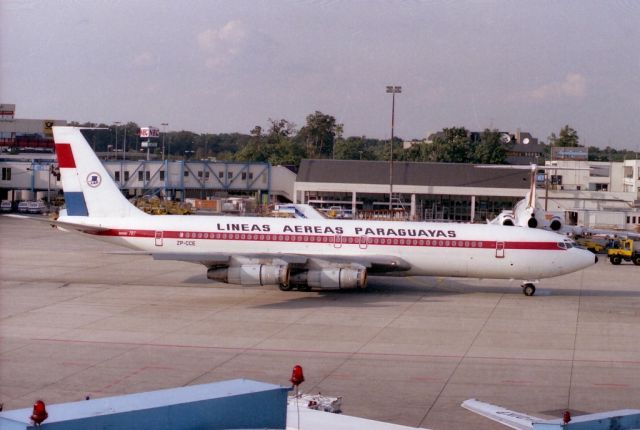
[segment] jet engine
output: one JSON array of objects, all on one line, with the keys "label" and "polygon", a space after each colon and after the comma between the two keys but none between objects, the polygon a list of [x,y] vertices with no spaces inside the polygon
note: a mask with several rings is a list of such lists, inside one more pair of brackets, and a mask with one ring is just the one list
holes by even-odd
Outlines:
[{"label": "jet engine", "polygon": [[289,282],[289,267],[285,265],[247,264],[244,265],[232,266],[224,268],[210,268],[207,273],[207,278],[221,282],[251,286],[252,285],[267,285],[278,284],[287,285]]},{"label": "jet engine", "polygon": [[558,218],[557,216],[552,218],[549,224],[549,228],[553,231],[557,231],[561,230],[563,225],[561,220],[559,216]]},{"label": "jet engine", "polygon": [[366,269],[340,268],[326,268],[317,270],[309,270],[292,275],[290,279],[290,284],[297,286],[306,286],[314,288],[327,289],[342,289],[365,288],[367,281],[367,274]]},{"label": "jet engine", "polygon": [[496,218],[495,220],[491,221],[491,224],[495,224],[512,226],[516,225],[515,218],[512,211],[502,211]]}]

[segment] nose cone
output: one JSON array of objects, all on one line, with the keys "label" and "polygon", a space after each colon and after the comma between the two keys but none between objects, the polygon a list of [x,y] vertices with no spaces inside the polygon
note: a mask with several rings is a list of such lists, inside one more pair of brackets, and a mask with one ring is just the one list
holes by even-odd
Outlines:
[{"label": "nose cone", "polygon": [[593,265],[598,262],[598,257],[591,252],[584,249],[574,248],[570,251],[574,251],[572,256],[573,264],[575,270],[579,270],[584,269]]}]

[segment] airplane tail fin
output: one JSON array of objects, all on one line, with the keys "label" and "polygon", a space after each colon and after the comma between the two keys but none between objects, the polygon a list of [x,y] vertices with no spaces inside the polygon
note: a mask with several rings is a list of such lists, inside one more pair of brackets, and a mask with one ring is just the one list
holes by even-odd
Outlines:
[{"label": "airplane tail fin", "polygon": [[110,217],[131,217],[148,216],[144,212],[132,205],[124,196],[90,146],[82,134],[80,127],[54,126],[53,131],[55,143],[55,148],[59,166],[67,211],[67,216]]},{"label": "airplane tail fin", "polygon": [[528,204],[528,208],[535,209],[537,204],[536,197],[537,165],[532,163],[531,168],[530,189],[527,194]]}]

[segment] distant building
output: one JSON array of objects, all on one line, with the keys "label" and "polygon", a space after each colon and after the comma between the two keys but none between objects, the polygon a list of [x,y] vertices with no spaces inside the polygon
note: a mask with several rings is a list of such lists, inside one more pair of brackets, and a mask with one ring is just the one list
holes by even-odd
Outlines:
[{"label": "distant building", "polygon": [[62,120],[46,119],[15,119],[15,104],[0,104],[0,151],[21,152],[53,152],[54,146],[52,127],[55,125],[66,125],[66,121]]},{"label": "distant building", "polygon": [[[495,216],[504,209],[509,208],[527,192],[529,181],[529,172],[521,169],[505,169],[477,168],[472,164],[440,163],[395,162],[393,174],[394,208],[402,207],[414,219],[467,222],[472,221],[482,221]],[[310,204],[322,208],[338,206],[349,209],[353,212],[383,210],[389,207],[389,163],[381,161],[343,160],[305,160],[301,162],[294,190],[294,202]]]}]

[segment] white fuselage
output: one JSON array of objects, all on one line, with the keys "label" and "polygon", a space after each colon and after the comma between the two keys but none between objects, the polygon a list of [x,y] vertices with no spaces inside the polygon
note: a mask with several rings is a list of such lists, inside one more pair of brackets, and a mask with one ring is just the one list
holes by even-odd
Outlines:
[{"label": "white fuselage", "polygon": [[222,216],[174,216],[169,215],[132,218],[61,217],[59,221],[71,221],[109,229],[96,234],[97,238],[134,249],[157,254],[220,254],[241,255],[270,254],[311,256],[316,258],[393,256],[400,258],[412,267],[404,275],[442,276],[530,280],[556,276],[576,271],[594,264],[594,256],[589,251],[572,247],[570,241],[559,235],[544,230],[502,226],[444,223],[364,221],[354,220],[317,220]]}]

